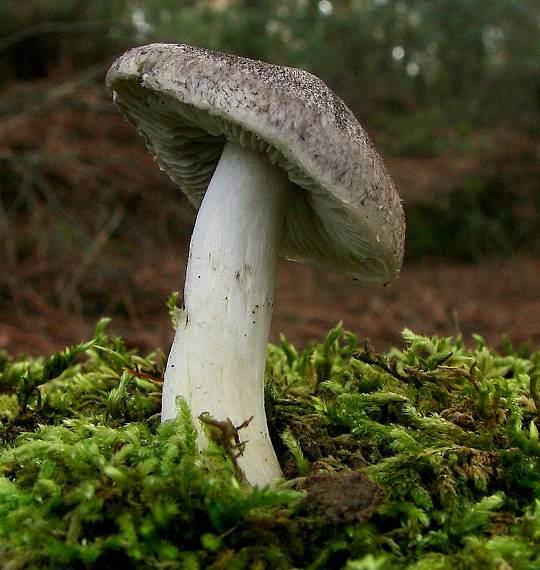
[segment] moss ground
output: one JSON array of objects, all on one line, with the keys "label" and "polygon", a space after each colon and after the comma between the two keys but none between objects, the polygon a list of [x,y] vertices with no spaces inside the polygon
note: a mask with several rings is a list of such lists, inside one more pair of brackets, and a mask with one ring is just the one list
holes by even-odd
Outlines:
[{"label": "moss ground", "polygon": [[266,398],[269,426],[287,480],[273,489],[252,489],[239,479],[234,446],[214,424],[206,427],[215,442],[200,454],[188,408],[180,400],[178,420],[160,425],[159,416],[163,354],[139,355],[106,333],[106,321],[101,321],[92,340],[43,359],[0,355],[0,567],[5,570],[70,568],[245,569],[447,570],[540,568],[540,353],[507,345],[501,354],[492,350],[477,336],[474,348],[467,348],[459,338],[426,338],[404,330],[405,349],[378,355],[338,325],[322,343],[314,343],[299,353],[285,339],[268,350]]}]

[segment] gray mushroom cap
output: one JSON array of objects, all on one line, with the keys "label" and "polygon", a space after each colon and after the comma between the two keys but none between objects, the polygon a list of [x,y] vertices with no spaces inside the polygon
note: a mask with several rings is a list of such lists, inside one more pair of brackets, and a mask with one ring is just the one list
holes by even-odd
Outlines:
[{"label": "gray mushroom cap", "polygon": [[348,274],[363,280],[386,283],[396,277],[402,262],[405,230],[404,216],[399,196],[391,178],[365,132],[347,106],[318,78],[302,70],[274,65],[185,45],[153,44],[130,50],[115,61],[107,74],[107,83],[121,112],[142,134],[160,166],[182,190],[195,207],[199,207],[227,140],[267,155],[271,162],[286,171],[291,183],[290,201],[287,207],[280,254],[285,258]]}]

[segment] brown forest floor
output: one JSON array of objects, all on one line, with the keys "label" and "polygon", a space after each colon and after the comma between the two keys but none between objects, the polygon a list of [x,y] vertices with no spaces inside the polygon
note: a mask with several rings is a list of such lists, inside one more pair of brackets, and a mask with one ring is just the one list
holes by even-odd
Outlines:
[{"label": "brown forest floor", "polygon": [[[72,106],[53,111],[50,106],[0,122],[0,156],[4,183],[0,203],[7,231],[0,242],[4,269],[0,274],[0,348],[15,353],[45,354],[88,338],[100,316],[112,316],[111,331],[124,335],[129,343],[147,352],[157,347],[167,350],[172,336],[165,301],[173,289],[181,290],[192,212],[179,203],[178,193],[157,169],[130,127],[120,119],[101,87],[79,95],[76,88]],[[384,289],[284,261],[280,267],[271,340],[276,341],[281,331],[299,347],[322,336],[340,320],[362,339],[367,338],[380,351],[401,343],[400,332],[405,326],[419,333],[452,335],[462,331],[467,341],[474,332],[498,346],[505,335],[516,345],[529,341],[533,347],[540,347],[540,261],[537,255],[524,253],[510,258],[489,260],[476,264],[463,264],[443,259],[406,262],[398,281]],[[470,173],[487,168],[477,160],[444,158],[391,159],[388,164],[404,197],[406,206],[433,194],[438,199]],[[17,103],[23,97],[39,97],[39,87],[30,84],[4,89],[4,99]],[[78,229],[83,235],[81,248],[58,244],[59,232],[78,239]],[[34,209],[12,207],[12,219],[4,215],[22,196]],[[45,94],[51,87],[43,85]]]},{"label": "brown forest floor", "polygon": [[[297,264],[282,262],[279,273],[276,309],[272,326],[271,340],[277,341],[280,331],[300,347],[312,339],[319,339],[340,320],[362,339],[367,338],[379,350],[401,344],[400,331],[407,326],[418,333],[453,335],[461,331],[468,341],[472,333],[478,333],[495,345],[500,345],[505,334],[516,346],[529,341],[532,347],[540,347],[540,260],[520,255],[510,260],[495,260],[475,265],[460,265],[443,261],[422,261],[405,265],[398,281],[387,287],[367,286],[335,274],[323,273]],[[46,353],[87,338],[91,333],[96,319],[63,312],[48,305],[37,292],[29,289],[21,296],[21,304],[12,311],[3,312],[0,325],[0,347],[12,352]],[[113,316],[111,330],[126,337],[129,343],[148,351],[158,347],[166,350],[171,340],[171,330],[164,303],[169,291],[180,286],[184,267],[183,260],[164,259],[165,275],[156,266],[138,270],[138,278],[142,289],[148,289],[140,306],[132,299],[129,316]],[[152,283],[160,283],[159,289],[152,291]]]}]

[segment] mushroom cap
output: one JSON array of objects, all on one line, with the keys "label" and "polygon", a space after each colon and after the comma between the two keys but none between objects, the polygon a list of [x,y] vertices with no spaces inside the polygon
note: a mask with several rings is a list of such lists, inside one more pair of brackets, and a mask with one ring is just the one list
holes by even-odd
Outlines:
[{"label": "mushroom cap", "polygon": [[267,155],[271,162],[286,171],[292,187],[286,213],[280,251],[281,257],[340,272],[368,281],[387,283],[397,276],[403,257],[405,225],[401,201],[391,178],[365,132],[347,106],[320,79],[302,70],[274,65],[192,46],[156,43],[131,49],[114,62],[107,75],[107,83],[120,110],[145,139],[160,166],[182,190],[195,207],[199,207],[227,140]]}]

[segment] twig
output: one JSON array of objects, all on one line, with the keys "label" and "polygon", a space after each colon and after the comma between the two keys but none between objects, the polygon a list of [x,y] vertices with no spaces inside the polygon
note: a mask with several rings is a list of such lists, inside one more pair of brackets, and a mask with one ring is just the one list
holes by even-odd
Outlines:
[{"label": "twig", "polygon": [[71,278],[68,282],[63,291],[61,296],[62,302],[62,307],[64,310],[72,303],[78,288],[83,280],[86,273],[101,251],[109,239],[111,235],[118,226],[124,217],[125,211],[125,207],[119,207],[112,215],[109,220],[97,235],[95,239],[80,262]]},{"label": "twig", "polygon": [[[118,26],[118,20],[97,20],[85,22],[66,22],[62,23],[54,22],[46,22],[20,30],[12,33],[0,41],[0,52],[5,50],[30,37],[47,34],[56,33],[64,34],[69,33],[92,32],[111,28],[115,25]],[[128,26],[119,26],[128,29]]]},{"label": "twig", "polygon": [[366,345],[363,351],[358,351],[352,354],[352,357],[371,366],[376,366],[398,380],[407,382],[408,378],[399,373],[395,368],[388,364],[384,358],[374,354],[372,348]]},{"label": "twig", "polygon": [[60,100],[74,92],[82,86],[96,78],[104,72],[104,68],[103,64],[98,64],[90,67],[70,81],[65,82],[41,95],[39,102],[17,114],[0,123],[0,132],[3,137],[12,129],[18,127],[21,121],[28,116],[43,110]]},{"label": "twig", "polygon": [[[31,160],[27,161],[21,160],[14,154],[10,156],[6,155],[6,159],[9,160],[12,167],[21,177],[28,187],[25,191],[27,197],[35,203],[37,211],[37,200],[34,194],[30,189],[32,182],[41,192],[41,194],[45,199],[49,207],[55,211],[61,213],[65,220],[68,220],[72,228],[78,228],[78,221],[65,207],[57,196],[53,188],[44,177],[40,173],[36,171],[34,164]],[[22,189],[19,194],[23,193]]]}]

